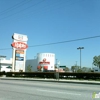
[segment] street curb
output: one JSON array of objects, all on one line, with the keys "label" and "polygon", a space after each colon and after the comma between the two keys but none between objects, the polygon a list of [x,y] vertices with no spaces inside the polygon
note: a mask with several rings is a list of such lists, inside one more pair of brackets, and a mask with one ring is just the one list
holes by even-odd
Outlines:
[{"label": "street curb", "polygon": [[74,83],[79,84],[89,84],[96,85],[100,85],[100,82],[96,81],[98,82],[92,81],[86,81],[72,80],[61,80],[51,79],[53,80],[49,79],[32,79],[28,78],[30,79],[26,78],[0,78],[0,80],[16,80],[29,81],[38,81],[47,82],[51,82],[64,83],[72,83],[76,84]]}]

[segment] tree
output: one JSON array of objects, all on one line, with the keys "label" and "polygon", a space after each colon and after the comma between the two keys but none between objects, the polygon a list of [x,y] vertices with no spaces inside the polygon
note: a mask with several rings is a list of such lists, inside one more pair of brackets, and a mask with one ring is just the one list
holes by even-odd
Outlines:
[{"label": "tree", "polygon": [[81,73],[82,71],[82,69],[78,69],[77,72]]},{"label": "tree", "polygon": [[85,67],[83,67],[81,68],[82,72],[91,72],[91,68]]},{"label": "tree", "polygon": [[100,55],[98,56],[94,56],[93,58],[93,62],[94,66],[96,66],[100,68]]},{"label": "tree", "polygon": [[79,68],[79,66],[71,66],[71,70],[74,72],[78,72],[77,71]]},{"label": "tree", "polygon": [[63,70],[68,71],[69,71],[69,68],[67,67]]},{"label": "tree", "polygon": [[90,68],[89,67],[88,72],[92,72],[92,69]]},{"label": "tree", "polygon": [[58,66],[55,66],[55,70],[57,67]]},{"label": "tree", "polygon": [[27,71],[30,72],[32,72],[32,66],[28,65],[27,67]]},{"label": "tree", "polygon": [[82,72],[87,72],[88,68],[87,67],[83,67],[82,70]]}]

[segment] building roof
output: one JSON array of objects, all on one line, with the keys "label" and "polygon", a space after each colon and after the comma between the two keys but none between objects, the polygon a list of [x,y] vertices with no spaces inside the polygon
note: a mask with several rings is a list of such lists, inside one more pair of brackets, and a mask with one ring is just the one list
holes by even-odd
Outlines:
[{"label": "building roof", "polygon": [[0,58],[6,58],[6,56],[2,55],[0,55]]}]

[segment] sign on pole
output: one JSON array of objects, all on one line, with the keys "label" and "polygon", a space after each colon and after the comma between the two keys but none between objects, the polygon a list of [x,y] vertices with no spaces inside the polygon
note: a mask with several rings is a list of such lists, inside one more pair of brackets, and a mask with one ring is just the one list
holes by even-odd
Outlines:
[{"label": "sign on pole", "polygon": [[12,66],[12,71],[15,72],[23,71],[24,72],[25,71],[25,67],[26,55],[26,50],[28,47],[27,42],[28,40],[27,35],[20,34],[16,33],[14,33],[12,37],[13,39],[13,43],[11,45],[13,48],[13,55],[12,59],[13,57]]}]

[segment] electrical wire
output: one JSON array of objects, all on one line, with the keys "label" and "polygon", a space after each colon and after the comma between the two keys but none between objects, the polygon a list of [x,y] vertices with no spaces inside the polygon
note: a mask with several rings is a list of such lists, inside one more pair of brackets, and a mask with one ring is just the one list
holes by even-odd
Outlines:
[{"label": "electrical wire", "polygon": [[27,10],[28,9],[41,3],[45,1],[46,0],[43,0],[39,2],[30,6],[19,11],[9,15],[2,18],[0,18],[0,20],[6,19],[6,18],[14,16],[14,15],[22,12]]},{"label": "electrical wire", "polygon": [[[34,4],[24,9],[17,12],[16,12],[10,15],[7,16],[5,17],[0,19],[0,20],[6,19],[6,18],[14,16],[15,14],[17,14],[17,13],[21,13],[22,11],[26,11],[28,9],[36,5],[38,5],[39,3],[44,2],[45,0],[43,0],[37,3],[37,4]],[[32,15],[36,14],[36,13],[41,13],[41,9],[43,9],[44,7],[41,8],[40,11],[39,11],[35,13],[32,11],[30,13],[32,12],[31,16],[30,16],[29,12],[26,15],[23,16],[29,18],[29,17],[32,17]],[[48,10],[48,9],[46,9],[47,11],[44,12],[44,13],[47,13],[47,12],[54,11],[54,9],[50,9]],[[70,4],[67,4],[67,6],[72,5],[78,2],[80,2],[80,1],[74,2]],[[23,17],[16,18],[14,17],[15,18],[14,20],[17,20],[17,19],[23,19]],[[69,2],[70,0],[67,1],[67,3]],[[58,7],[55,9],[56,12],[56,9],[58,9]],[[84,0],[81,0],[81,1],[84,1]],[[60,9],[61,7],[59,7]],[[52,8],[52,7],[49,7]],[[45,6],[46,7],[46,6]],[[48,7],[48,6],[47,6]],[[63,7],[64,7],[64,6]],[[36,11],[36,10],[35,10]],[[12,19],[11,19],[12,20]]]},{"label": "electrical wire", "polygon": [[[36,47],[49,45],[59,44],[64,43],[72,42],[85,40],[96,38],[99,38],[100,36],[100,35],[96,36],[88,37],[76,39],[64,41],[56,42],[44,44],[34,45],[28,47]],[[1,49],[0,50],[8,50],[13,48],[3,48]]]},{"label": "electrical wire", "polygon": [[42,46],[51,45],[64,43],[70,42],[74,42],[77,41],[90,39],[95,38],[99,38],[100,36],[100,35],[98,36],[89,37],[76,39],[65,41],[57,42],[44,44],[37,45],[29,46],[30,47],[35,47]]},{"label": "electrical wire", "polygon": [[31,1],[32,0],[28,0],[26,3],[25,0],[24,0],[20,2],[4,10],[0,12],[0,15],[2,15],[6,13],[11,12],[11,10],[14,10],[19,7],[22,6]]}]

